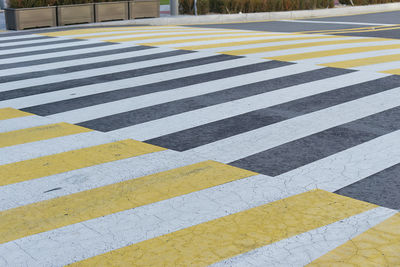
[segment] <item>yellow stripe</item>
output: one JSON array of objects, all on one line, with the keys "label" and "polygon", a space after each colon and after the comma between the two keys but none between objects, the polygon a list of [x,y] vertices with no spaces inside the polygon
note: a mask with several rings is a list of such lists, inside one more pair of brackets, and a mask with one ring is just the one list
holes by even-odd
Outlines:
[{"label": "yellow stripe", "polygon": [[329,57],[327,56],[342,55],[349,54],[366,52],[373,51],[387,50],[394,49],[398,49],[400,48],[400,44],[396,44],[394,45],[369,46],[365,47],[356,47],[341,49],[328,50],[315,52],[302,53],[286,55],[273,57],[267,57],[268,59],[284,61],[292,61],[308,59],[312,58]]},{"label": "yellow stripe", "polygon": [[254,175],[255,173],[213,161],[208,161],[172,170],[90,190],[13,209],[0,212],[0,243],[6,242],[27,236],[95,218],[178,196]]},{"label": "yellow stripe", "polygon": [[16,183],[69,171],[82,168],[113,161],[127,158],[163,150],[164,148],[129,139],[121,141],[70,151],[19,162],[2,165],[0,167],[0,186]]},{"label": "yellow stripe", "polygon": [[71,265],[82,266],[205,266],[272,243],[343,219],[376,207],[375,205],[363,202],[320,190],[313,190],[308,192],[271,203],[181,230],[157,238],[151,239],[85,260]]},{"label": "yellow stripe", "polygon": [[321,64],[321,65],[325,66],[341,68],[349,68],[363,66],[377,64],[396,61],[400,61],[400,54],[395,54],[393,55],[387,55],[383,56],[371,57],[357,59],[341,61],[329,63]]},{"label": "yellow stripe", "polygon": [[[204,45],[199,45],[189,46],[179,47],[179,49],[194,50],[206,49],[215,48],[226,47],[237,46],[255,44],[265,43],[278,42],[292,41],[301,40],[325,39],[334,38],[344,38],[341,36],[310,36],[304,35],[304,36],[293,38],[283,38],[267,39],[248,41],[231,42],[223,43],[219,43]],[[282,36],[278,34],[276,35],[270,35],[264,37],[275,36]]]},{"label": "yellow stripe", "polygon": [[86,128],[66,123],[55,123],[57,124],[52,124],[23,129],[4,133],[0,133],[0,148],[10,146],[32,142],[54,138],[64,136],[93,131],[93,130]]},{"label": "yellow stripe", "polygon": [[170,27],[172,26],[160,26],[156,27],[152,26],[146,26],[144,27],[123,27],[103,28],[91,28],[87,29],[71,30],[54,32],[42,33],[41,33],[37,35],[51,36],[55,36],[53,37],[60,36],[76,35],[85,34],[99,33],[108,32],[129,31],[150,29],[154,29]]},{"label": "yellow stripe", "polygon": [[384,266],[391,267],[400,266],[400,214],[397,213],[385,221],[370,229],[339,247],[330,252],[308,265],[309,266]]},{"label": "yellow stripe", "polygon": [[163,35],[141,36],[143,37],[122,38],[120,39],[105,40],[108,42],[121,42],[136,41],[154,39],[172,38],[179,37],[183,37],[202,36],[218,35],[235,34],[243,34],[243,31],[238,31],[236,32],[227,32],[209,33],[205,33],[183,34]]},{"label": "yellow stripe", "polygon": [[0,108],[0,120],[3,120],[15,118],[19,117],[32,116],[33,114],[21,111],[16,109],[10,108]]},{"label": "yellow stripe", "polygon": [[390,70],[382,71],[382,73],[386,73],[391,74],[400,75],[400,69],[394,69]]},{"label": "yellow stripe", "polygon": [[303,43],[287,45],[282,45],[266,47],[248,49],[244,49],[228,51],[224,51],[223,54],[236,55],[241,55],[257,53],[274,51],[292,49],[310,47],[329,45],[334,45],[350,43],[358,43],[371,42],[380,41],[380,39],[378,38],[366,38],[364,39],[354,39],[344,40],[336,41],[338,40],[330,41],[315,42],[307,43]]}]

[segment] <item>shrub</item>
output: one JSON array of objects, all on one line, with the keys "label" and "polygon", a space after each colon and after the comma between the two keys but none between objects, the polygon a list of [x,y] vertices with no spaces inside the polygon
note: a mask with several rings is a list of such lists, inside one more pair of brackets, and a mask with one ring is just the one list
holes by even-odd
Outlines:
[{"label": "shrub", "polygon": [[122,1],[120,0],[9,0],[9,6],[12,8],[27,8],[36,7],[51,6],[62,5],[81,4],[99,2],[105,2]]},{"label": "shrub", "polygon": [[[229,13],[240,13],[238,12],[247,13],[260,12],[283,11],[306,9],[325,8],[334,6],[333,0],[209,0],[209,8],[210,12],[215,13],[220,13],[224,14]],[[182,14],[193,14],[192,9],[193,4],[193,0],[180,0]],[[203,1],[208,1],[206,0],[200,0]]]},{"label": "shrub", "polygon": [[[179,0],[179,12],[182,14],[188,14],[193,15],[195,14],[194,5],[194,0]],[[208,0],[197,0],[197,13],[200,15],[206,14],[210,12],[210,1]]]},{"label": "shrub", "polygon": [[[334,0],[197,0],[198,14],[205,14],[207,10],[212,13],[220,13],[224,14],[231,13],[238,13],[240,12],[245,13],[264,12],[281,11],[302,10],[322,8],[330,8],[334,7]],[[179,0],[181,14],[194,14],[193,4],[194,6],[194,0]],[[400,2],[400,0],[352,0],[355,5],[359,5],[380,4],[385,3]],[[351,0],[343,0],[339,0],[341,4],[351,5]]]}]

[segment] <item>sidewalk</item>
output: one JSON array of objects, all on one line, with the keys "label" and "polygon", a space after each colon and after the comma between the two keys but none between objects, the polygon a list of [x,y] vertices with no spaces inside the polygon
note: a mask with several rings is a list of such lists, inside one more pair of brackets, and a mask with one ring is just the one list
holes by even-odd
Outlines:
[{"label": "sidewalk", "polygon": [[0,12],[0,31],[6,30],[5,29],[5,20],[4,13],[1,9]]}]

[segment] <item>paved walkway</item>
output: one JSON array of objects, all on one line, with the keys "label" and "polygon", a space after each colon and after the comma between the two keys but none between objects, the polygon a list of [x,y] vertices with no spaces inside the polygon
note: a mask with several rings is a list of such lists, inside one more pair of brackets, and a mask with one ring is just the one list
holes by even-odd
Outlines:
[{"label": "paved walkway", "polygon": [[6,30],[5,21],[4,12],[0,11],[0,31],[2,31]]},{"label": "paved walkway", "polygon": [[0,37],[0,69],[8,69],[0,77],[0,177],[0,265],[55,266],[70,264],[89,266],[105,265],[180,266],[202,265],[231,266],[325,266],[332,262],[353,265],[399,266],[400,262],[400,193],[398,179],[400,171],[400,79],[399,64],[400,40],[386,38],[351,36],[354,32],[371,32],[371,26],[300,32],[255,31],[228,28],[168,26],[164,27],[144,27],[96,28],[29,34],[7,34]]}]

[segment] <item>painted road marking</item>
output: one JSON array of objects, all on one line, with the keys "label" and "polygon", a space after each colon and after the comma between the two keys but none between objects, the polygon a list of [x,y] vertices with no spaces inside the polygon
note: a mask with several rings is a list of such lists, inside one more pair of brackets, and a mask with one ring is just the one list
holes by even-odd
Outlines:
[{"label": "painted road marking", "polygon": [[33,114],[25,112],[12,108],[0,108],[0,120],[5,120],[22,117],[30,116],[34,115]]},{"label": "painted road marking", "polygon": [[[25,73],[36,72],[43,72],[47,70],[54,70],[62,68],[75,67],[83,65],[83,66],[91,64],[126,59],[132,57],[142,57],[154,54],[160,54],[166,51],[162,48],[151,48],[136,46],[130,48],[123,48],[112,50],[108,52],[92,53],[85,55],[84,53],[78,57],[74,56],[68,57],[69,56],[63,57],[58,61],[57,58],[53,61],[49,60],[50,59],[43,60],[42,64],[32,65],[26,64],[29,66],[23,66],[15,64],[10,64],[7,69],[7,73],[1,73],[0,76],[1,77],[13,75],[20,75]],[[59,65],[62,61],[62,66]],[[6,64],[4,67],[8,66]]]},{"label": "painted road marking", "polygon": [[[60,86],[64,89],[50,88],[47,84],[40,87],[43,92],[35,90],[27,89],[32,95],[24,96],[25,93],[21,94],[21,97],[0,102],[0,107],[5,106],[10,106],[22,108],[75,98],[79,96],[83,96],[96,94],[115,91],[121,89],[128,91],[137,89],[141,89],[140,86],[149,85],[147,86],[153,88],[151,92],[155,92],[154,85],[163,85],[162,87],[156,86],[158,91],[169,89],[168,84],[171,84],[175,87],[181,87],[182,82],[186,81],[188,77],[194,78],[197,74],[209,77],[213,72],[224,70],[228,72],[230,69],[257,63],[265,62],[265,60],[259,59],[240,58],[225,56],[220,57],[214,56],[205,60],[204,65],[198,65],[199,61],[194,59],[190,64],[190,67],[182,66],[184,70],[180,69],[168,70],[162,71],[162,75],[157,73],[130,78],[126,78],[126,76],[113,78],[118,80],[104,81],[99,80],[97,84],[83,85],[71,88],[69,84],[64,82]],[[209,60],[215,60],[217,63],[210,63]],[[139,90],[145,95],[148,91]],[[169,82],[174,79],[178,84]],[[282,61],[282,65],[288,65]],[[201,77],[203,81],[207,77]]]},{"label": "painted road marking", "polygon": [[[120,160],[108,162],[54,175],[49,176],[20,183],[16,183],[0,187],[0,211],[15,208],[26,205],[71,194],[93,189],[99,187],[108,185],[177,168],[197,163],[205,160],[198,157],[189,157],[175,151],[169,150],[154,152]],[[83,138],[81,142],[86,141]],[[98,138],[96,142],[100,142]],[[51,190],[57,188],[57,190]],[[152,164],[147,163],[152,162]]]},{"label": "painted road marking", "polygon": [[298,37],[286,36],[282,38],[275,38],[265,37],[264,39],[258,40],[254,40],[234,42],[217,43],[197,45],[191,45],[180,47],[178,49],[197,50],[208,49],[226,47],[240,46],[244,45],[259,44],[263,44],[276,42],[299,41],[308,40],[329,39],[333,38],[331,39],[341,38],[341,36],[309,36],[299,35]]},{"label": "painted road marking", "polygon": [[314,20],[316,21],[308,20],[279,20],[281,21],[299,23],[306,23],[325,24],[341,24],[358,25],[362,25],[381,26],[393,26],[396,24],[392,24],[368,23],[351,22],[339,21],[330,21]]},{"label": "painted road marking", "polygon": [[400,61],[400,54],[396,54],[392,55],[387,55],[374,57],[370,57],[357,59],[341,61],[323,64],[322,65],[326,66],[342,68],[351,68],[368,65],[383,63],[396,61]]},{"label": "painted road marking", "polygon": [[260,33],[258,34],[250,34],[246,35],[244,34],[228,36],[207,37],[207,36],[197,38],[189,39],[184,38],[167,40],[165,41],[159,41],[156,39],[152,40],[152,42],[145,42],[139,44],[143,45],[154,46],[165,45],[169,45],[173,44],[173,45],[196,42],[203,41],[214,41],[227,40],[231,40],[245,38],[257,38],[264,37],[264,34]]},{"label": "painted road marking", "polygon": [[[334,190],[399,162],[400,160],[398,153],[400,131],[397,131],[321,160],[274,179],[268,176],[260,175],[249,177],[211,188],[174,198],[88,221],[83,224],[76,224],[18,240],[0,246],[1,255],[7,255],[8,261],[24,263],[53,262],[59,264],[68,264],[77,260],[94,256],[115,249],[152,238],[237,212],[241,211],[307,191],[313,188],[328,188]],[[33,261],[29,254],[34,255],[37,261]],[[171,221],[171,217],[180,219]],[[169,221],[168,225],[160,223]],[[378,152],[371,154],[370,150]],[[53,246],[56,241],[59,246]],[[127,225],[135,225],[127,228]]]},{"label": "painted road marking", "polygon": [[[191,85],[176,88],[169,86],[168,90],[152,92],[148,89],[143,89],[149,93],[144,95],[136,95],[126,94],[123,98],[121,92],[118,98],[112,96],[113,94],[98,94],[96,97],[92,96],[77,98],[73,100],[36,106],[36,107],[27,108],[41,114],[45,108],[49,118],[59,121],[66,121],[74,123],[78,123],[116,114],[129,111],[136,110],[178,100],[217,92],[235,87],[247,85],[249,80],[253,81],[254,83],[272,78],[281,73],[289,74],[296,71],[277,62],[263,62],[229,69],[226,71],[216,71],[211,74],[202,75],[197,77],[198,83]],[[154,134],[163,131],[166,125],[153,133]],[[200,77],[204,77],[206,81],[202,82]],[[70,110],[69,105],[73,105],[74,109]],[[165,83],[164,89],[169,84]],[[308,70],[304,67],[303,71]],[[84,99],[88,101],[81,101]]]},{"label": "painted road marking", "polygon": [[70,135],[92,131],[92,130],[82,127],[66,123],[55,123],[57,124],[52,124],[23,129],[4,133],[0,133],[0,148],[21,144],[54,138],[64,136]]},{"label": "painted road marking", "polygon": [[[308,192],[224,217],[139,243],[91,258],[71,266],[92,266],[101,264],[109,266],[121,264],[133,264],[145,266],[166,265],[208,265],[219,261],[286,238],[332,223],[374,208],[374,205],[333,194],[320,190],[314,190]],[[156,255],[164,255],[157,258]]]},{"label": "painted road marking", "polygon": [[270,57],[269,59],[275,60],[290,61],[295,61],[313,58],[318,58],[331,56],[349,54],[366,52],[383,50],[398,49],[400,48],[400,44],[393,44],[391,45],[381,45],[375,46],[357,47],[340,49],[320,51],[316,52],[312,52],[296,54],[292,54],[284,56]]},{"label": "painted road marking", "polygon": [[400,75],[400,69],[392,69],[390,70],[383,71],[381,72],[386,73]]},{"label": "painted road marking", "polygon": [[[319,46],[322,46],[337,45],[338,43],[336,40],[332,41],[315,42],[309,43],[303,43],[287,45],[279,46],[281,45],[267,47],[263,47],[250,49],[242,49],[236,50],[226,51],[222,52],[225,54],[234,55],[243,55],[275,51],[280,50],[284,50],[300,48]],[[364,39],[346,40],[342,40],[340,43],[343,44],[349,44],[368,42],[381,41],[377,38],[366,38]],[[382,41],[384,40],[386,39],[382,39]]]},{"label": "painted road marking", "polygon": [[0,148],[0,154],[8,156],[6,157],[0,157],[0,165],[8,164],[12,163],[60,153],[73,150],[109,143],[121,140],[121,138],[109,136],[103,133],[86,129],[88,130],[81,133],[78,133],[45,139],[38,141],[16,145]]},{"label": "painted road marking", "polygon": [[366,231],[366,232],[356,237],[318,259],[307,266],[325,266],[333,264],[352,265],[365,266],[369,265],[382,266],[400,266],[400,260],[399,254],[400,248],[400,213],[397,213],[390,218]]},{"label": "painted road marking", "polygon": [[[208,126],[213,123],[217,124],[222,120],[231,118],[239,115],[291,101],[316,94],[322,93],[337,89],[341,86],[346,87],[354,84],[361,83],[383,77],[371,75],[360,75],[360,73],[351,73],[321,80],[313,81],[280,89],[273,91],[260,94],[233,101],[195,110],[140,124],[131,127],[132,132],[130,133],[121,129],[120,131],[135,137],[135,139],[140,140],[159,141],[170,138],[173,136],[178,137],[181,133],[184,137],[184,131],[188,132]],[[174,146],[176,141],[181,142],[185,144],[187,140],[179,138],[167,146]],[[342,84],[334,83],[339,78]],[[293,92],[299,92],[294,95]],[[161,138],[157,140],[150,139]]]},{"label": "painted road marking", "polygon": [[36,116],[32,114],[27,116],[19,117],[3,120],[0,121],[0,133],[9,132],[22,129],[35,127],[53,123],[55,122],[45,117]]},{"label": "painted road marking", "polygon": [[[364,181],[400,163],[398,124],[395,119],[399,105],[398,76],[376,72],[396,69],[395,61],[359,66],[373,72],[320,67],[316,64],[398,54],[400,41],[392,39],[276,33],[214,29],[175,27],[157,27],[125,28],[126,31],[89,29],[54,38],[54,43],[72,38],[92,39],[85,44],[68,47],[49,47],[42,51],[33,51],[29,44],[40,43],[39,39],[27,38],[0,40],[0,46],[16,53],[0,55],[0,69],[12,70],[0,77],[1,85],[15,85],[3,92],[0,106],[17,108],[50,117],[27,116],[0,120],[0,132],[25,131],[30,128],[62,122],[91,123],[93,128],[105,130],[105,126],[119,129],[109,134],[92,131],[46,138],[0,148],[1,167],[14,165],[12,179],[0,187],[0,211],[7,212],[43,205],[42,210],[61,212],[75,201],[74,197],[141,181],[145,178],[210,159],[209,154],[243,161],[266,154],[278,149],[277,157],[287,158],[281,149],[286,146],[293,150],[295,143],[305,142],[315,136],[323,136],[314,143],[323,148],[317,156],[279,166],[279,173],[272,162],[266,160],[263,172],[278,176],[252,175],[224,182],[228,177],[224,176],[219,183],[197,188],[192,180],[176,185],[170,180],[158,179],[152,194],[167,198],[160,201],[154,198],[133,209],[115,204],[114,211],[99,208],[105,203],[100,193],[67,213],[85,220],[75,223],[60,215],[65,224],[51,226],[52,218],[43,224],[50,228],[34,232],[20,231],[13,241],[0,244],[0,265],[6,262],[16,265],[64,265],[135,246],[224,218],[317,188],[333,192],[355,183]],[[239,248],[232,259],[221,257],[211,263],[257,255],[253,260],[267,265],[271,262],[261,257],[267,249],[273,255],[279,255],[279,245],[288,246],[295,240],[303,242],[299,249],[289,249],[293,259],[310,251],[310,257],[296,262],[305,265],[380,222],[396,211],[385,208],[373,208],[338,221],[305,229],[293,235],[281,237],[277,242],[260,244],[255,250]],[[162,66],[150,66],[155,72],[133,66],[109,75],[101,72],[103,67],[119,67],[133,60],[145,64],[162,54],[182,53],[172,47],[196,47],[208,46],[200,52],[190,53],[193,62],[181,65],[174,60]],[[130,156],[136,149],[125,149],[121,158],[115,150],[109,154],[95,151],[94,146],[106,146],[135,135],[147,142],[188,152],[179,152],[152,147],[143,148],[145,152]],[[248,54],[243,59],[224,55],[215,58],[215,52],[272,47],[305,43],[309,45],[334,40],[338,43]],[[154,36],[145,42],[164,42],[159,48],[137,47],[138,40],[115,45],[105,40]],[[336,130],[352,128],[340,147],[324,137],[329,128]],[[265,56],[277,57],[315,52],[313,57],[302,59],[300,64],[261,59]],[[37,176],[25,175],[22,180],[14,181],[18,166],[22,167],[28,162],[37,164],[30,166]],[[73,160],[78,150],[79,155],[95,155],[101,160],[77,167]],[[121,194],[107,195],[126,204],[139,187],[130,187],[131,191],[121,187]],[[163,189],[186,190],[185,183],[194,189],[173,195],[162,195]],[[193,37],[154,38],[185,33],[197,35]],[[241,117],[248,119],[232,132],[229,123],[236,125]],[[197,153],[216,145],[219,153]],[[309,236],[324,245],[313,249]],[[72,73],[90,71],[74,80]],[[92,215],[87,207],[94,203],[97,208]],[[35,79],[43,80],[33,87],[28,84]],[[363,134],[354,134],[354,125],[360,128]],[[204,37],[223,31],[223,36],[212,35],[211,40]],[[140,147],[151,145],[130,140]],[[43,208],[46,203],[53,203],[52,209]],[[51,158],[58,162],[44,166]],[[341,40],[358,42],[341,44]],[[331,234],[341,238],[329,240]],[[74,201],[59,201],[71,197]],[[253,172],[258,168],[248,165]],[[93,149],[86,154],[80,151]],[[199,60],[205,65],[195,65]],[[57,81],[62,75],[66,79]]]},{"label": "painted road marking", "polygon": [[95,218],[130,209],[177,196],[236,180],[255,175],[256,173],[240,169],[212,161],[204,162],[156,174],[82,192],[78,193],[1,212],[0,243],[4,243],[27,236]]},{"label": "painted road marking", "polygon": [[213,33],[211,34],[218,33],[228,34],[231,33],[237,33],[237,30],[228,30],[222,29],[224,30],[214,29],[198,29],[197,31],[192,31],[191,29],[172,29],[170,30],[166,30],[150,31],[146,30],[140,31],[122,32],[114,33],[113,32],[100,34],[88,34],[77,37],[78,36],[74,36],[74,38],[79,39],[93,39],[104,40],[115,39],[115,37],[123,37],[123,39],[135,36],[150,36],[171,35],[172,32],[180,36],[178,33],[189,33],[193,34],[193,32],[197,34],[204,34]]},{"label": "painted road marking", "polygon": [[274,243],[225,260],[210,266],[214,267],[233,266],[237,267],[244,266],[305,266],[311,261],[320,257],[358,235],[393,215],[396,211],[379,207],[324,226]]},{"label": "painted road marking", "polygon": [[0,186],[16,183],[51,175],[91,166],[103,163],[127,158],[163,150],[162,148],[136,141],[132,140],[124,140],[116,142],[80,149],[42,157],[24,161],[3,165],[0,166],[0,175],[2,178],[0,182]]},{"label": "painted road marking", "polygon": [[[202,155],[204,157],[226,163],[232,162],[257,153],[270,149],[274,147],[318,132],[368,116],[396,107],[400,104],[400,88],[396,88],[385,92],[361,98],[298,117],[247,132],[215,142],[192,149],[187,151],[187,153],[193,153]],[[292,131],[287,131],[287,129],[292,129]]]}]

